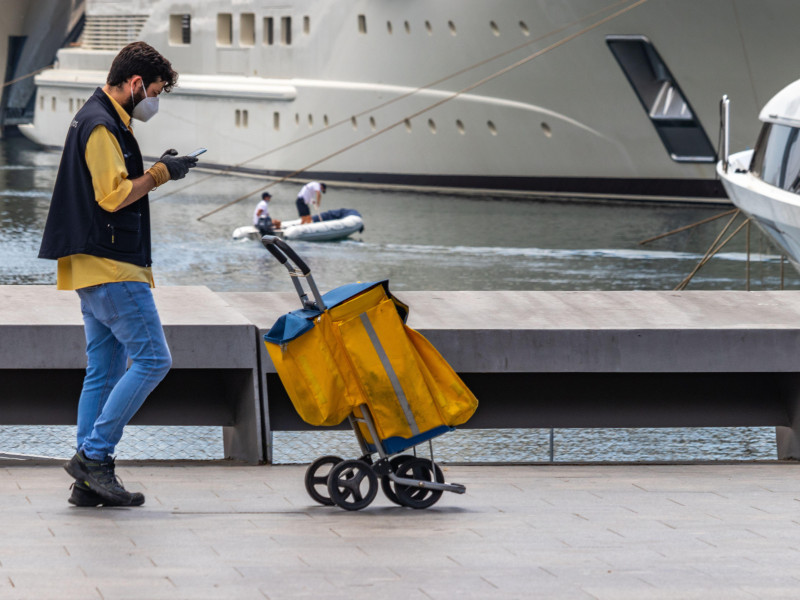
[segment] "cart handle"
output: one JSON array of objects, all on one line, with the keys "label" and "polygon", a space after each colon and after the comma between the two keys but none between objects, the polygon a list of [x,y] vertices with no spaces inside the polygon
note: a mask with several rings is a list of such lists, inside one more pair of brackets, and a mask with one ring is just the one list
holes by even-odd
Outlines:
[{"label": "cart handle", "polygon": [[286,242],[276,236],[265,235],[261,239],[263,245],[280,263],[285,265],[287,261],[287,257],[297,265],[304,276],[310,274],[310,269],[306,263],[302,260]]}]

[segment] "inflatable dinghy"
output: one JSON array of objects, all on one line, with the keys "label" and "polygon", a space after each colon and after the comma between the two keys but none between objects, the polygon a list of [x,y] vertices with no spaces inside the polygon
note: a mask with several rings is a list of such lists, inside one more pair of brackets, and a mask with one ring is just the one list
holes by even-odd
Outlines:
[{"label": "inflatable dinghy", "polygon": [[[332,241],[346,238],[355,233],[363,231],[364,227],[363,220],[359,212],[353,209],[335,209],[313,216],[312,223],[302,225],[300,219],[289,221],[283,221],[281,229],[275,231],[275,234],[287,240],[298,241]],[[246,238],[253,239],[260,239],[261,235],[255,226],[242,226],[233,231],[233,238],[237,240]]]}]

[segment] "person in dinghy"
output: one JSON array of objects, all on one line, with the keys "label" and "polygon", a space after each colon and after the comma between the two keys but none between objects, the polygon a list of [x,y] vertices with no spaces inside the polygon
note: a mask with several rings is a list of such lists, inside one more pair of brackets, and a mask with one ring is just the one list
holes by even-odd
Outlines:
[{"label": "person in dinghy", "polygon": [[267,235],[274,235],[276,229],[280,229],[281,225],[280,221],[276,219],[272,219],[269,213],[269,205],[272,195],[266,191],[262,193],[261,200],[256,207],[253,216],[253,224],[262,236]]}]

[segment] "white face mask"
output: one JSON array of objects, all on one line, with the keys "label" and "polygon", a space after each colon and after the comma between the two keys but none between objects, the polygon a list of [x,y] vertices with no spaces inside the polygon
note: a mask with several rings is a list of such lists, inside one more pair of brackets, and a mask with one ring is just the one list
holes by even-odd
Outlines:
[{"label": "white face mask", "polygon": [[[148,97],[146,89],[143,84],[145,95],[144,99],[134,106],[131,117],[146,123],[151,118],[158,112],[159,106],[159,100],[158,96]],[[133,88],[131,88],[131,92],[132,102],[135,102],[133,94]]]}]

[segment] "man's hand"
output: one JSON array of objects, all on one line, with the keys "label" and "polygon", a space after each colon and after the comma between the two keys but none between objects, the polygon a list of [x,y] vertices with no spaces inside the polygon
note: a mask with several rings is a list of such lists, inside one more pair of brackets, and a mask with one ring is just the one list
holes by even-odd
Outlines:
[{"label": "man's hand", "polygon": [[198,160],[197,157],[183,156],[177,156],[177,151],[173,149],[169,149],[160,157],[159,161],[165,165],[168,171],[171,180],[178,180],[184,178],[190,169],[196,166]]}]

